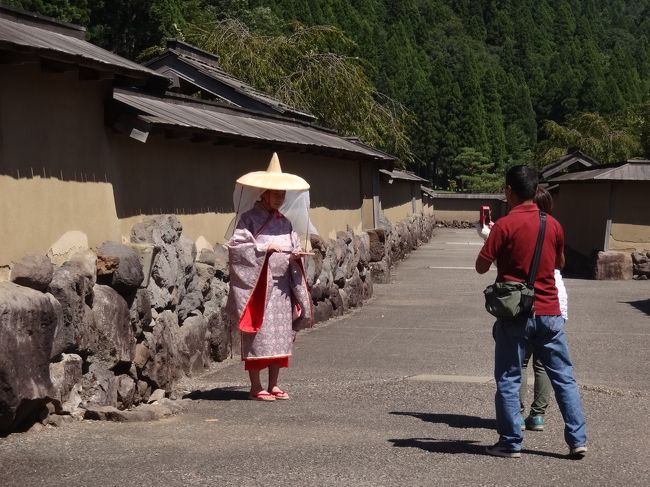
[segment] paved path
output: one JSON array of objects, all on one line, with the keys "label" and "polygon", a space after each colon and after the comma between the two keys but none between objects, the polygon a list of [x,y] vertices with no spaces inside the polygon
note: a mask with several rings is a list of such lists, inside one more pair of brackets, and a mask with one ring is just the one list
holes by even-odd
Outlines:
[{"label": "paved path", "polygon": [[569,339],[587,413],[590,442],[589,456],[580,462],[567,460],[558,407],[553,403],[547,414],[547,432],[526,434],[524,455],[518,461],[484,456],[483,447],[496,441],[491,373],[493,356],[490,316],[483,310],[481,291],[495,274],[479,276],[471,269],[480,243],[473,231],[440,230],[429,244],[422,247],[396,268],[393,284],[375,287],[375,297],[359,311],[300,335],[293,364],[280,378],[293,399],[269,404],[245,400],[246,380],[240,362],[223,366],[190,383],[195,399],[187,411],[170,419],[156,422],[123,424],[83,422],[39,433],[12,435],[0,441],[0,486],[57,486],[352,485],[356,486],[385,485],[545,485],[650,485],[650,282],[598,282],[566,279],[570,302]]}]

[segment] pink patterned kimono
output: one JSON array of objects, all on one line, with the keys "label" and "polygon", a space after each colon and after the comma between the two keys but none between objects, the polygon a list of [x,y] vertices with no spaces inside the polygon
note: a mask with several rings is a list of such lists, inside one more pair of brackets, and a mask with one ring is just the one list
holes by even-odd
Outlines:
[{"label": "pink patterned kimono", "polygon": [[[246,369],[261,369],[273,363],[287,368],[296,330],[311,326],[313,312],[310,294],[306,283],[302,261],[290,258],[290,251],[300,248],[297,235],[292,230],[291,222],[277,211],[268,211],[259,201],[253,209],[243,214],[228,244],[230,268],[230,291],[228,299],[228,310],[239,326],[241,333],[241,357],[246,363]],[[267,254],[266,250],[269,244],[276,244],[282,251]]]}]

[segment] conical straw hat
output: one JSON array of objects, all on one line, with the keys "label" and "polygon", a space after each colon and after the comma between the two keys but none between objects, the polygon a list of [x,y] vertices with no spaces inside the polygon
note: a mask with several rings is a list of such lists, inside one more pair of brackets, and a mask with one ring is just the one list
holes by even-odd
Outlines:
[{"label": "conical straw hat", "polygon": [[310,186],[304,179],[296,175],[282,172],[279,159],[274,151],[268,167],[266,171],[257,171],[248,173],[240,177],[237,181],[237,183],[248,186],[259,188],[277,190],[307,190]]}]

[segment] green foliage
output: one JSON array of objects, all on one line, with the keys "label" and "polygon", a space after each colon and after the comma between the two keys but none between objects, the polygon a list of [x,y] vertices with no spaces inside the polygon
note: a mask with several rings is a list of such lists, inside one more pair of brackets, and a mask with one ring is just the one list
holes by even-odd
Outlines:
[{"label": "green foliage", "polygon": [[640,130],[635,130],[631,122],[630,116],[618,115],[610,117],[605,117],[597,113],[591,113],[587,112],[574,115],[569,118],[565,126],[549,120],[544,123],[543,128],[547,138],[539,147],[539,165],[543,166],[571,151],[578,149],[602,163],[609,163],[622,161],[641,154],[642,147],[639,133],[644,132],[647,122],[646,113],[642,118],[644,127],[638,126]]},{"label": "green foliage", "polygon": [[220,53],[226,70],[292,104],[317,114],[320,123],[399,155],[410,167],[439,187],[471,186],[457,175],[457,157],[465,158],[469,147],[483,154],[497,173],[514,163],[544,164],[570,148],[579,147],[604,162],[631,156],[650,156],[650,23],[650,0],[150,0],[0,0],[5,3],[87,26],[89,40],[132,59],[161,46],[165,37],[182,37]]},{"label": "green foliage", "polygon": [[14,7],[58,19],[62,21],[81,25],[85,25],[89,22],[90,18],[89,0],[2,0],[1,3],[7,6]]},{"label": "green foliage", "polygon": [[228,72],[290,105],[315,114],[320,123],[335,130],[343,135],[358,137],[364,142],[392,153],[405,162],[411,162],[410,142],[406,132],[406,125],[409,121],[409,114],[400,104],[377,92],[366,75],[359,59],[329,51],[326,47],[334,45],[350,45],[351,41],[337,28],[325,26],[306,27],[298,23],[293,23],[291,33],[287,35],[266,36],[251,31],[240,21],[229,19],[192,27],[185,32],[187,40],[201,48],[219,54],[220,65]]},{"label": "green foliage", "polygon": [[467,147],[463,147],[458,154],[454,158],[452,164],[452,170],[454,175],[455,187],[462,191],[495,193],[500,191],[503,184],[503,172],[496,169],[490,158],[474,148]]},{"label": "green foliage", "polygon": [[156,45],[161,45],[166,38],[175,37],[190,23],[202,17],[205,13],[202,0],[88,0],[91,10],[92,21],[88,29],[88,39],[92,42],[123,56],[134,60],[146,49]]}]

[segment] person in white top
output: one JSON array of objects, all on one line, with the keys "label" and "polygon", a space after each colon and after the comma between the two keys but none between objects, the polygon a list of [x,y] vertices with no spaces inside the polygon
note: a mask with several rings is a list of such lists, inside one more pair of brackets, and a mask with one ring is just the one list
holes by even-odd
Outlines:
[{"label": "person in white top", "polygon": [[[529,350],[522,364],[522,381],[520,389],[520,401],[522,417],[522,429],[534,431],[543,431],[544,427],[544,415],[547,408],[552,391],[553,392],[551,383],[542,364],[533,355],[534,383],[534,397],[530,408],[529,415],[525,417],[525,406],[524,402],[527,389],[527,375],[525,371],[530,360],[532,354]],[[555,269],[554,275],[555,281],[555,287],[557,288],[561,314],[565,321],[568,319],[568,297],[562,276],[559,269]],[[553,212],[553,199],[549,192],[543,188],[538,187],[534,200],[539,209],[549,214]]]}]

